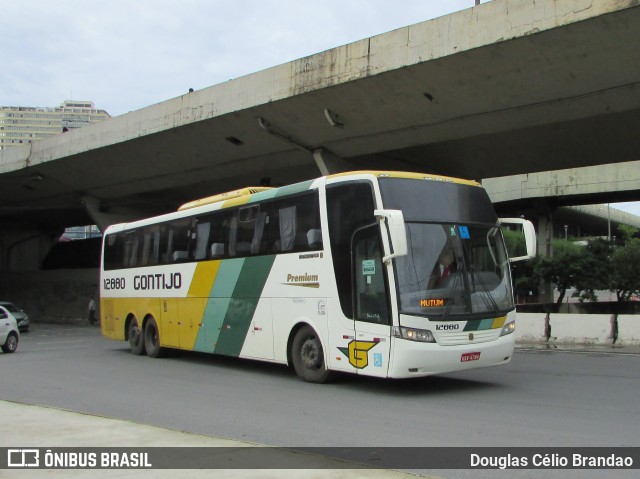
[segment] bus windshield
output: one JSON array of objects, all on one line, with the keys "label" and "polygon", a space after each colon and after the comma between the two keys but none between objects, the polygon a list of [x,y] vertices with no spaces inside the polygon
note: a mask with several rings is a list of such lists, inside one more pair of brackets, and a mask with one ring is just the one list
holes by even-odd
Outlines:
[{"label": "bus windshield", "polygon": [[491,202],[483,189],[476,186],[462,184],[404,179],[387,178],[379,180],[385,208],[403,210],[406,223],[408,254],[395,260],[398,289],[401,313],[425,316],[437,320],[455,319],[458,315],[485,317],[502,315],[514,309],[513,297],[508,259],[501,231],[497,226],[497,218]]},{"label": "bus windshield", "polygon": [[504,314],[514,308],[507,256],[500,230],[495,226],[471,226],[449,223],[407,223],[408,255],[396,259],[396,267],[401,313],[428,316],[434,319],[452,319],[460,315],[470,315],[495,316]]}]

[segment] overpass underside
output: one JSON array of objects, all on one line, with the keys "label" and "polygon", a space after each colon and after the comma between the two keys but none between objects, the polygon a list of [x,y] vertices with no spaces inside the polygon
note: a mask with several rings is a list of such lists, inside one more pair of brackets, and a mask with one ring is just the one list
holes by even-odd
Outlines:
[{"label": "overpass underside", "polygon": [[640,20],[639,1],[498,1],[350,44],[215,86],[25,147],[1,152],[1,214],[60,225],[90,220],[84,206],[94,198],[94,211],[123,216],[125,212],[142,215],[172,210],[183,201],[262,181],[284,184],[320,175],[312,153],[319,147],[345,160],[344,168],[362,169],[380,168],[432,172],[474,179],[637,160],[640,143],[640,51],[636,46]]},{"label": "overpass underside", "polygon": [[[65,226],[91,223],[106,224],[174,210],[186,201],[241,187],[263,183],[282,185],[321,175],[320,165],[335,171],[345,169],[394,169],[436,173],[475,179],[638,161],[640,146],[640,53],[637,43],[640,26],[640,2],[636,0],[495,0],[470,9],[349,44],[198,91],[27,146],[0,152],[0,214],[3,224],[23,224],[27,230],[54,232]],[[626,199],[636,199],[637,184]],[[317,164],[319,150],[326,161]]]}]

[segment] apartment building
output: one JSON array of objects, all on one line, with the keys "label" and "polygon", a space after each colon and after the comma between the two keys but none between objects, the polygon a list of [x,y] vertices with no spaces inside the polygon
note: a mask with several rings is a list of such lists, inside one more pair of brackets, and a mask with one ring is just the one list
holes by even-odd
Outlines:
[{"label": "apartment building", "polygon": [[66,100],[58,107],[28,107],[0,106],[0,150],[14,146],[25,144],[73,129],[110,118],[110,116],[106,111],[97,109],[92,101],[82,101]]}]

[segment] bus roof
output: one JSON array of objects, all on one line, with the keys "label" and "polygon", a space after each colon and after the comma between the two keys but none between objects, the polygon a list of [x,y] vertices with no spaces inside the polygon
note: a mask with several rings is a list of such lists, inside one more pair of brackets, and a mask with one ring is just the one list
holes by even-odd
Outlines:
[{"label": "bus roof", "polygon": [[353,171],[333,174],[327,176],[328,179],[346,176],[369,174],[381,178],[389,177],[390,178],[398,178],[424,180],[449,182],[474,186],[482,186],[477,181],[462,179],[454,177],[424,173],[406,172],[401,171],[367,170],[363,171]]},{"label": "bus roof", "polygon": [[[368,175],[372,175],[379,178],[386,177],[438,181],[442,181],[477,186],[481,185],[474,181],[439,175],[435,175],[419,173],[392,171],[385,171],[363,170],[361,171],[352,171],[328,175],[327,179],[343,178],[349,176]],[[277,188],[262,186],[258,187],[254,186],[250,186],[191,201],[182,205],[177,209],[180,211],[196,207],[248,196],[265,191],[273,190]],[[302,182],[301,184],[306,184],[309,182]]]},{"label": "bus roof", "polygon": [[272,190],[272,187],[255,187],[247,187],[207,197],[189,202],[184,204],[178,208],[178,211],[182,211],[188,209],[200,206],[219,202],[250,195],[264,191]]},{"label": "bus roof", "polygon": [[[191,201],[180,206],[177,211],[151,218],[142,219],[129,223],[113,225],[108,228],[109,232],[152,224],[161,219],[170,219],[191,216],[190,210],[208,205],[218,209],[241,205],[253,202],[302,192],[313,188],[313,184],[318,180],[318,178],[280,187],[246,187]],[[325,176],[329,183],[336,181],[343,181],[351,177],[360,177],[373,176],[377,178],[394,178],[422,180],[453,183],[474,186],[481,186],[479,182],[452,177],[423,173],[377,170],[357,170]]]}]

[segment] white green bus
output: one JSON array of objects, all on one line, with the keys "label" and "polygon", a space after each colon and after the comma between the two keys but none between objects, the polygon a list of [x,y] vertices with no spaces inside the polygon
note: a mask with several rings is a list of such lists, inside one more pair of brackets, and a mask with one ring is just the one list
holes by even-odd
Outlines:
[{"label": "white green bus", "polygon": [[[290,364],[304,381],[323,382],[335,371],[390,378],[417,377],[509,362],[514,352],[515,310],[509,262],[500,223],[485,190],[475,182],[416,173],[366,171],[337,174],[280,188],[247,188],[187,203],[176,212],[131,223],[110,226],[104,233],[101,269],[101,324],[103,336],[129,342],[132,353],[159,357],[168,347]],[[514,219],[526,236],[527,254],[517,260],[535,255],[535,234],[530,221]]]}]

